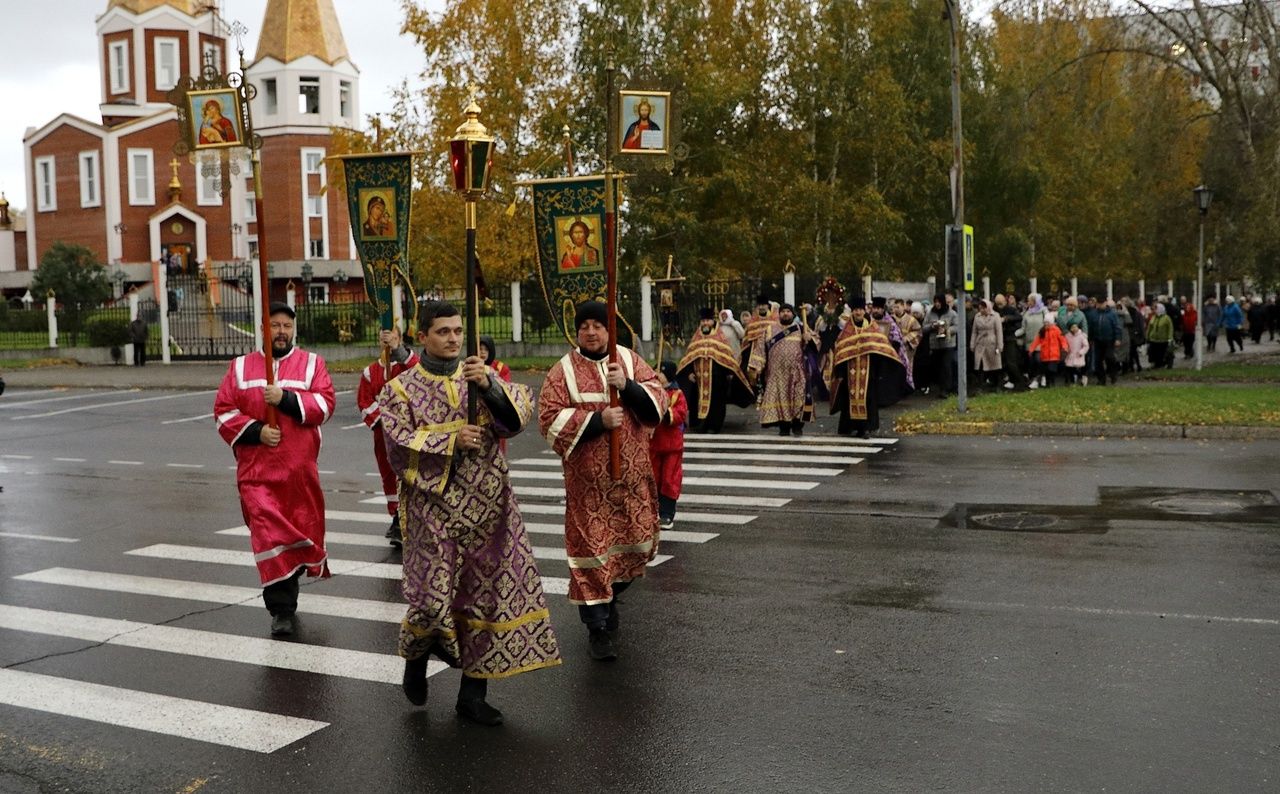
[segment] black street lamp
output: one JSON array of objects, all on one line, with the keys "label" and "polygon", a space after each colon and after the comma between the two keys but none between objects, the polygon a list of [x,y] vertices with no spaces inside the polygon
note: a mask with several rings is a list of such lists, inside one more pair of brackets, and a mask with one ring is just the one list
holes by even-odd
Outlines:
[{"label": "black street lamp", "polygon": [[[475,98],[477,88],[473,83],[469,88],[470,100],[464,111],[466,119],[457,129],[455,135],[450,141],[450,160],[455,190],[465,199],[466,247],[466,335],[468,356],[478,356],[478,312],[476,238],[477,222],[477,202],[486,192],[492,160],[494,139],[478,118],[480,110]],[[477,390],[471,384],[468,389],[468,422],[475,425],[477,412]]]},{"label": "black street lamp", "polygon": [[[1204,224],[1213,196],[1213,192],[1207,185],[1202,184],[1193,189],[1193,193],[1200,216],[1199,229],[1199,247],[1195,304],[1198,312],[1203,312],[1204,297],[1203,284],[1205,264],[1204,249]],[[1198,318],[1195,330],[1195,370],[1201,370],[1203,366],[1203,321]]]}]

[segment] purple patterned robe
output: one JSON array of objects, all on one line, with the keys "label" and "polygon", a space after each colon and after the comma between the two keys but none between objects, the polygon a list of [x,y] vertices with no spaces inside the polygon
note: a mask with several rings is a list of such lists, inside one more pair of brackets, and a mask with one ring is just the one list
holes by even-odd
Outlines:
[{"label": "purple patterned robe", "polygon": [[542,582],[509,479],[507,463],[498,442],[519,432],[533,415],[533,397],[528,387],[495,379],[520,417],[520,426],[509,429],[496,422],[482,398],[477,423],[486,430],[482,450],[474,454],[456,448],[457,433],[466,422],[467,385],[460,364],[451,376],[435,376],[419,365],[390,381],[380,394],[381,421],[390,461],[400,480],[400,516],[404,535],[402,592],[409,606],[399,634],[399,654],[406,659],[419,658],[436,646],[470,677],[501,678],[561,663],[543,591]]}]

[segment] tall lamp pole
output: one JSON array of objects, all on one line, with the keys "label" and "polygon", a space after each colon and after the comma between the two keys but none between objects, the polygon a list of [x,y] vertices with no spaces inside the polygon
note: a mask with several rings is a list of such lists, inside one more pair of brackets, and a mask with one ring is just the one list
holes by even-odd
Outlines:
[{"label": "tall lamp pole", "polygon": [[[953,167],[955,178],[953,199],[954,209],[953,229],[962,231],[964,226],[963,137],[961,105],[960,78],[960,10],[958,0],[943,0],[950,29],[952,122],[953,126]],[[956,305],[958,320],[956,331],[957,404],[958,412],[962,414],[967,411],[967,331],[965,303],[966,297],[964,268],[961,262],[961,270],[956,289],[957,294]]]},{"label": "tall lamp pole", "polygon": [[1195,330],[1195,355],[1194,364],[1196,370],[1201,370],[1203,366],[1204,331],[1202,317],[1204,298],[1203,286],[1205,261],[1204,252],[1204,230],[1205,220],[1212,200],[1213,192],[1207,185],[1202,184],[1192,190],[1200,214],[1199,231],[1199,246],[1195,304],[1197,312],[1197,322]]},{"label": "tall lamp pole", "polygon": [[[470,84],[469,89],[469,102],[464,112],[466,119],[458,128],[450,143],[450,158],[455,190],[465,199],[466,247],[466,317],[465,330],[468,357],[478,355],[478,310],[476,236],[477,226],[477,201],[485,195],[492,161],[494,139],[478,118],[481,110],[476,101],[477,86]],[[476,423],[478,393],[474,384],[468,384],[468,424]]]}]

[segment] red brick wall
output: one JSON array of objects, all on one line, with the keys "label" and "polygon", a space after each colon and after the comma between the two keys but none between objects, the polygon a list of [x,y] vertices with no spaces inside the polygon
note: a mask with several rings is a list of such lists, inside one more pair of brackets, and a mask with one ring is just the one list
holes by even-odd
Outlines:
[{"label": "red brick wall", "polygon": [[15,244],[16,270],[21,271],[29,271],[27,256],[28,248],[28,234],[26,230],[15,232]]},{"label": "red brick wall", "polygon": [[[272,136],[265,139],[262,154],[262,164],[264,176],[264,208],[262,221],[267,227],[268,237],[265,255],[269,260],[299,260],[308,258],[310,236],[320,237],[320,219],[310,219],[308,227],[303,226],[302,165],[300,149],[314,147],[327,149],[331,142],[329,134]],[[329,247],[325,259],[350,259],[348,239],[350,233],[345,198],[331,189],[325,193],[329,220]],[[250,234],[259,234],[257,224],[250,224]],[[318,178],[312,177],[314,190],[318,190]],[[327,163],[328,168],[338,167],[332,163]]]},{"label": "red brick wall", "polygon": [[[54,243],[60,241],[90,248],[105,264],[106,260],[105,186],[101,178],[106,169],[102,161],[101,140],[95,136],[69,125],[63,125],[47,135],[31,148],[32,170],[28,177],[31,185],[37,185],[35,170],[35,159],[51,155],[55,157],[55,178],[57,210],[41,212],[33,206],[29,210],[35,220],[35,239],[37,262]],[[100,206],[88,208],[80,207],[79,154],[83,151],[97,151],[99,155],[99,181]],[[21,263],[26,261],[24,252]]]}]

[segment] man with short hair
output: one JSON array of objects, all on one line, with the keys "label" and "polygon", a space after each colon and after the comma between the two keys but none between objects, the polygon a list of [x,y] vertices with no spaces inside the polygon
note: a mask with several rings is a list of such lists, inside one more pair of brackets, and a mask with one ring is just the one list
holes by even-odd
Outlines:
[{"label": "man with short hair", "polygon": [[753,382],[762,377],[763,387],[759,407],[761,427],[777,427],[780,436],[801,435],[805,421],[806,407],[809,403],[808,380],[805,356],[805,347],[813,341],[813,335],[800,321],[790,304],[783,304],[778,310],[778,320],[771,324],[767,332],[757,338],[752,348],[748,366],[747,380]]},{"label": "man with short hair", "polygon": [[[267,385],[265,356],[259,351],[243,355],[232,361],[215,398],[214,413],[219,434],[232,449],[237,462],[237,487],[263,589],[264,603],[272,617],[271,634],[278,637],[294,634],[300,576],[329,577],[324,541],[325,527],[324,497],[320,486],[317,461],[321,443],[320,426],[333,415],[336,394],[321,356],[294,348],[295,311],[285,303],[273,302],[268,309],[275,380]],[[275,425],[268,422],[269,407],[275,409]]]},{"label": "man with short hair", "polygon": [[[399,653],[406,661],[402,685],[407,698],[416,706],[427,702],[427,661],[430,653],[463,672],[455,711],[463,718],[489,727],[503,722],[502,712],[486,703],[487,681],[560,664],[561,660],[534,556],[498,442],[519,433],[533,417],[533,397],[529,387],[504,382],[476,355],[461,361],[462,323],[457,308],[443,301],[432,301],[421,307],[418,340],[424,346],[421,361],[389,382],[379,394],[381,432],[385,434],[389,460],[399,476],[404,539],[402,593],[409,606],[399,632]],[[478,391],[476,423],[468,422],[468,390]]]},{"label": "man with short hair", "polygon": [[393,520],[384,535],[393,546],[399,548],[402,544],[402,535],[399,511],[398,478],[387,457],[385,438],[380,425],[380,408],[377,397],[387,382],[417,365],[419,356],[402,344],[402,336],[399,328],[394,326],[389,330],[380,331],[379,339],[384,354],[363,369],[357,389],[356,400],[362,420],[372,431],[375,460],[380,474],[388,511]]},{"label": "man with short hair", "polygon": [[[566,495],[565,542],[570,570],[569,601],[578,605],[580,618],[587,628],[590,657],[601,662],[618,658],[614,642],[619,626],[618,595],[645,572],[658,547],[657,488],[649,452],[649,428],[657,426],[669,402],[655,372],[636,352],[617,345],[617,362],[610,362],[607,306],[599,301],[587,301],[576,307],[575,324],[578,346],[552,366],[539,393],[539,422],[542,434],[563,462]],[[618,435],[619,467],[616,480],[611,469],[611,432]],[[618,391],[620,405],[610,406],[610,388]]]}]

